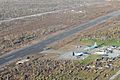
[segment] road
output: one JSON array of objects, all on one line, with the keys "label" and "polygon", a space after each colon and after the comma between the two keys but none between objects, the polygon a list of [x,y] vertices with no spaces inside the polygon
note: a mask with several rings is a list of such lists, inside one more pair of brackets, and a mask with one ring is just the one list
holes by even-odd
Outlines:
[{"label": "road", "polygon": [[[14,18],[12,18],[4,20],[0,20],[0,24],[6,22],[8,22],[18,20],[29,18],[36,17],[48,14],[53,13],[51,14],[56,13],[58,13],[59,12],[68,10],[76,8],[77,7],[72,7],[69,9],[70,8],[59,9],[54,11],[50,11],[42,13],[35,14],[31,15],[25,16]],[[90,4],[83,3],[83,5],[81,5],[81,7],[84,6],[88,7],[87,6],[97,5],[101,5],[102,3],[102,6],[105,5],[106,2],[95,2],[94,3],[90,3]],[[78,5],[80,5],[79,3]]]},{"label": "road", "polygon": [[109,80],[114,80],[120,73],[120,69],[117,73],[112,76]]},{"label": "road", "polygon": [[0,21],[0,24],[6,22],[8,22],[18,20],[29,18],[36,17],[48,14],[53,13],[51,14],[55,13],[59,13],[57,12],[68,10],[66,9],[62,10],[57,10],[48,12],[36,14],[32,15],[24,16],[16,18],[13,18],[5,20]]},{"label": "road", "polygon": [[117,11],[107,14],[103,16],[101,16],[97,18],[84,23],[79,26],[77,26],[74,28],[70,30],[68,30],[64,32],[49,38],[40,42],[29,47],[27,47],[18,51],[14,52],[13,52],[10,54],[4,56],[0,58],[0,66],[2,66],[8,63],[9,62],[13,61],[15,59],[23,57],[27,55],[38,53],[44,50],[45,47],[50,44],[63,39],[67,37],[83,30],[87,28],[89,28],[102,23],[107,21],[108,19],[118,16],[120,16],[120,10],[118,11]]}]

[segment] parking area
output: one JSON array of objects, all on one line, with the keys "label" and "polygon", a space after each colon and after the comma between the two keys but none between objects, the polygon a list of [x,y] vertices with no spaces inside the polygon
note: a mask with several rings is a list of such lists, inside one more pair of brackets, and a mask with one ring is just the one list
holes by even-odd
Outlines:
[{"label": "parking area", "polygon": [[78,59],[83,60],[87,58],[88,56],[93,55],[100,55],[101,57],[108,58],[116,58],[120,56],[120,47],[116,46],[104,46],[96,48],[94,48],[90,50],[86,50],[86,48],[90,48],[87,46],[71,46],[74,48],[69,51],[63,52],[62,52],[59,57],[59,59]]},{"label": "parking area", "polygon": [[[88,54],[83,54],[80,56],[81,55],[75,56],[73,56],[73,52],[67,52],[65,53],[61,55],[60,55],[59,59],[66,59],[64,60],[69,59],[74,59],[72,60],[77,59],[78,59],[82,60],[88,57],[90,55]],[[79,51],[78,53],[80,53]]]}]

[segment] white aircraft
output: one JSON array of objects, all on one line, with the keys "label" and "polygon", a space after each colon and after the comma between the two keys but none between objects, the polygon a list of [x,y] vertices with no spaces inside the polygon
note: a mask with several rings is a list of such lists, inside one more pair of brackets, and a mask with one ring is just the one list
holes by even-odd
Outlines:
[{"label": "white aircraft", "polygon": [[98,48],[98,46],[96,42],[93,44],[95,45],[85,48],[85,50],[92,50],[90,49]]},{"label": "white aircraft", "polygon": [[87,52],[73,52],[73,56],[84,56],[82,55],[87,54]]}]

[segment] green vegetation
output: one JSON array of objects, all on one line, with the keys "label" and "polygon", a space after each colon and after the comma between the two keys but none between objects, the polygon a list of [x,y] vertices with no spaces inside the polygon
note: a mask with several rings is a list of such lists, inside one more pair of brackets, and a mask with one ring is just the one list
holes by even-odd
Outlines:
[{"label": "green vegetation", "polygon": [[90,55],[85,59],[81,61],[80,60],[80,64],[84,64],[85,65],[90,63],[101,57],[100,55],[92,54],[94,55]]},{"label": "green vegetation", "polygon": [[79,42],[89,44],[94,44],[94,42],[97,42],[97,44],[102,45],[106,45],[106,46],[110,45],[115,46],[120,46],[120,39],[110,39],[106,40],[96,39],[92,39],[84,38],[79,40],[81,41]]}]

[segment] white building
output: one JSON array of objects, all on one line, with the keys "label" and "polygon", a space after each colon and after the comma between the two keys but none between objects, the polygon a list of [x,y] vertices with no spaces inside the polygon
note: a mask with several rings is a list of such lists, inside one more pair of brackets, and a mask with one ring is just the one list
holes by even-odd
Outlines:
[{"label": "white building", "polygon": [[102,55],[107,54],[107,52],[103,50],[102,51],[98,51],[93,54],[97,54]]},{"label": "white building", "polygon": [[22,64],[29,61],[31,59],[24,59],[19,61],[15,64]]}]

